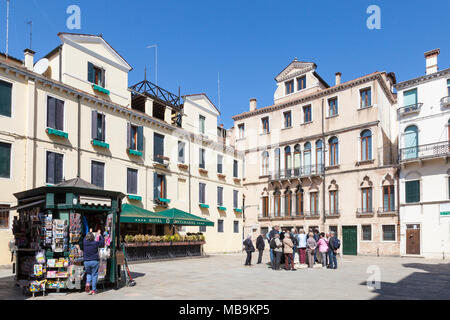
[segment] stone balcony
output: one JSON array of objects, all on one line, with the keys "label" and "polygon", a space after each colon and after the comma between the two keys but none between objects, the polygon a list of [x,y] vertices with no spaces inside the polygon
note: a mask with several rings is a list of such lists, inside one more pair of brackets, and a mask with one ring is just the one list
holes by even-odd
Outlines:
[{"label": "stone balcony", "polygon": [[400,149],[400,156],[399,154],[400,163],[413,162],[418,161],[422,161],[435,158],[446,158],[450,156],[450,141],[441,142],[405,148]]},{"label": "stone balcony", "polygon": [[261,221],[283,220],[293,220],[314,219],[319,219],[320,217],[320,212],[309,212],[303,211],[305,212],[288,214],[284,213],[281,213],[277,215],[274,213],[270,213],[266,215],[262,214],[258,214],[258,220]]},{"label": "stone balcony", "polygon": [[448,97],[444,97],[440,100],[440,104],[442,108],[445,108],[450,107],[450,96],[446,96]]},{"label": "stone balcony", "polygon": [[292,179],[296,179],[322,175],[324,172],[324,165],[307,165],[309,166],[304,166],[297,168],[290,169],[286,169],[269,173],[269,181],[283,181]]},{"label": "stone balcony", "polygon": [[398,116],[401,117],[408,115],[421,113],[420,112],[421,108],[423,104],[424,103],[418,103],[414,104],[402,107],[398,109],[397,110]]}]

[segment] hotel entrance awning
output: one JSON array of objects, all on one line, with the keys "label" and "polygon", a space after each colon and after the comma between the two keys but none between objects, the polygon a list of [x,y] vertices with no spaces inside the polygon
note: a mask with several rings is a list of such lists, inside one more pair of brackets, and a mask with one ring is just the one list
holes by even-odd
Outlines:
[{"label": "hotel entrance awning", "polygon": [[136,206],[128,204],[122,204],[122,211],[120,215],[120,223],[143,223],[166,224],[171,224],[171,220],[167,217],[159,213],[152,212]]},{"label": "hotel entrance awning", "polygon": [[181,210],[174,208],[172,208],[159,212],[159,214],[163,215],[171,220],[171,224],[183,225],[188,226],[214,226],[214,222],[212,222],[204,218],[196,216]]}]

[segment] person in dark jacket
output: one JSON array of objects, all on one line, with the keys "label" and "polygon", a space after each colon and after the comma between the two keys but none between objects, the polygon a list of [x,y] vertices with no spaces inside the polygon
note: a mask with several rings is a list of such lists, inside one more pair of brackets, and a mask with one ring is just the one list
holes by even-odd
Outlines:
[{"label": "person in dark jacket", "polygon": [[245,266],[252,266],[251,263],[252,253],[256,251],[255,250],[253,243],[251,239],[251,235],[249,234],[244,242],[243,241],[244,249],[247,253],[247,257],[245,262]]},{"label": "person in dark jacket", "polygon": [[[279,226],[277,225],[269,232],[268,239],[270,245],[271,239],[272,241],[273,237],[274,239],[276,234],[279,234]],[[271,265],[274,265],[275,261],[274,260],[274,250],[272,249],[270,249],[270,255]]]},{"label": "person in dark jacket", "polygon": [[99,257],[98,253],[99,249],[104,246],[104,240],[99,229],[97,233],[98,241],[95,240],[96,236],[91,231],[87,234],[83,242],[83,253],[84,263],[86,274],[86,285],[85,292],[91,295],[96,294],[96,286],[98,277],[99,261]]},{"label": "person in dark jacket", "polygon": [[264,251],[265,247],[265,243],[264,238],[265,240],[265,235],[266,234],[262,233],[257,237],[256,243],[256,247],[258,251],[258,260],[257,264],[261,264],[262,262],[262,258]]}]

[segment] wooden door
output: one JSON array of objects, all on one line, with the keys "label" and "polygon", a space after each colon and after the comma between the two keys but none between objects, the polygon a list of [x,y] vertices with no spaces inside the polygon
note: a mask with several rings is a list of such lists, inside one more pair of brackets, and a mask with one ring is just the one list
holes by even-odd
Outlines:
[{"label": "wooden door", "polygon": [[419,255],[420,253],[420,228],[416,226],[416,228],[407,228],[406,235],[407,239],[406,244],[406,254]]},{"label": "wooden door", "polygon": [[355,226],[343,226],[342,229],[342,251],[344,255],[357,255],[357,227]]}]

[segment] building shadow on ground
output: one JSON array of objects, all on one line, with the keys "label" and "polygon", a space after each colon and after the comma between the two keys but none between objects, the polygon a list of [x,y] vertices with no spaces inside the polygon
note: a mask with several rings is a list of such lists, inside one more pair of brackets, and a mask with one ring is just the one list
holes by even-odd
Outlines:
[{"label": "building shadow on ground", "polygon": [[[403,264],[403,267],[408,268],[418,269],[422,271],[415,271],[406,277],[395,283],[385,282],[381,282],[380,289],[375,289],[372,291],[378,295],[372,299],[375,300],[395,300],[399,299],[412,300],[435,300],[439,299],[450,300],[450,263],[434,264],[410,263],[407,264]],[[360,284],[366,286],[366,282]]]}]

